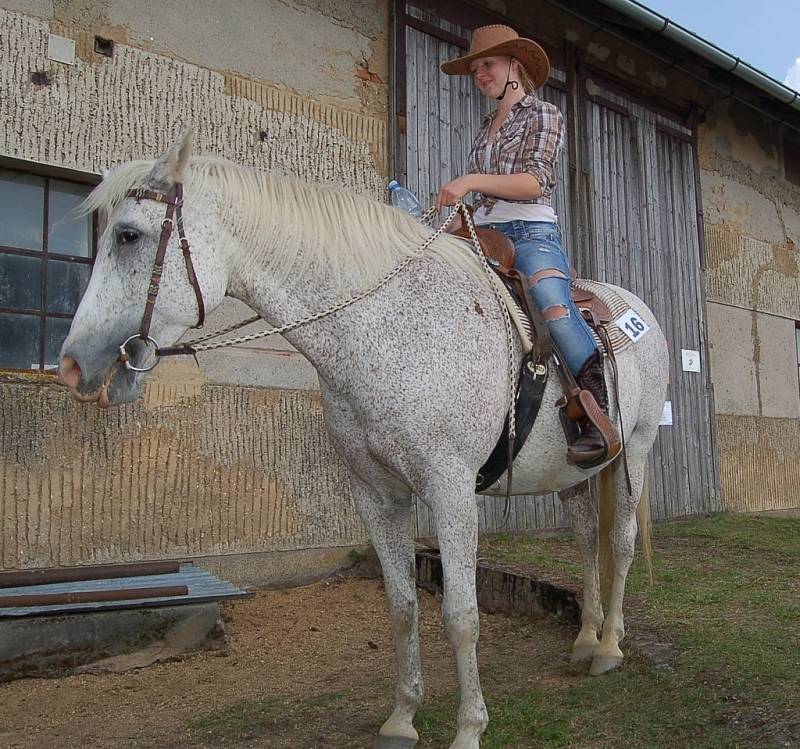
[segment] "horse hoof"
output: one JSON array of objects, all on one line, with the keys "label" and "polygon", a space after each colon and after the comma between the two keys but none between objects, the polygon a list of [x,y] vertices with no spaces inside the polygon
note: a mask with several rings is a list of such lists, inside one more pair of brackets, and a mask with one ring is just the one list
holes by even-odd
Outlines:
[{"label": "horse hoof", "polygon": [[380,735],[375,744],[374,749],[413,749],[418,741],[407,737],[400,737],[384,736]]},{"label": "horse hoof", "polygon": [[623,657],[614,655],[597,655],[593,657],[590,673],[593,676],[598,676],[618,668],[622,665]]},{"label": "horse hoof", "polygon": [[574,664],[592,660],[597,645],[582,645],[573,647],[571,655],[571,663]]}]

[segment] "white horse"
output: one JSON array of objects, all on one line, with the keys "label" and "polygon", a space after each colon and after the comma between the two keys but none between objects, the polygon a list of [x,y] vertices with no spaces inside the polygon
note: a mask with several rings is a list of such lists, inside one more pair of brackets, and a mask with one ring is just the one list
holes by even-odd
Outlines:
[{"label": "white horse", "polygon": [[[383,288],[339,312],[286,335],[317,369],[330,438],[350,469],[352,492],[382,565],[397,656],[396,707],[378,733],[378,749],[409,749],[419,740],[412,720],[424,697],[419,658],[412,505],[424,501],[435,517],[444,573],[443,622],[456,657],[461,696],[457,734],[450,749],[476,749],[489,720],[480,686],[476,655],[479,625],[475,586],[478,519],[474,493],[476,474],[500,436],[509,403],[509,354],[500,306],[475,258],[462,241],[444,234]],[[190,158],[191,139],[187,134],[155,162],[130,162],[110,173],[88,198],[86,210],[103,209],[108,217],[93,273],[60,355],[60,376],[76,398],[106,406],[135,399],[143,376],[122,366],[117,347],[139,331],[155,258],[166,207],[150,195],[130,193],[137,188],[164,193],[184,184],[183,219],[204,304],[211,311],[228,295],[241,300],[274,325],[317,312],[368,286],[417,249],[432,231],[396,209],[364,197],[258,172],[218,159]],[[565,438],[553,405],[561,393],[555,376],[550,377],[539,418],[515,463],[515,494],[559,492],[583,551],[585,566],[582,625],[572,651],[574,660],[591,660],[591,673],[600,674],[622,664],[623,595],[637,530],[636,506],[646,486],[646,459],[656,435],[667,385],[667,351],[664,337],[650,310],[630,292],[617,290],[651,330],[618,356],[619,386],[633,493],[629,497],[618,463],[586,471],[565,463]],[[199,300],[189,280],[177,237],[169,239],[149,334],[163,345],[175,342],[197,321]],[[598,506],[590,497],[587,478],[603,469],[612,516],[606,533],[598,531]],[[604,617],[598,548],[611,543],[613,564]],[[127,346],[134,365],[151,360],[153,350],[136,337]],[[519,371],[521,350],[513,351],[514,371]],[[492,493],[504,494],[502,482]]]}]

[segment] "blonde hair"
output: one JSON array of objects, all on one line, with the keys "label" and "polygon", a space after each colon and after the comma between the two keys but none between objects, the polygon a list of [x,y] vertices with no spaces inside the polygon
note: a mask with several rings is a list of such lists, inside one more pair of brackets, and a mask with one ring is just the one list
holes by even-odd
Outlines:
[{"label": "blonde hair", "polygon": [[536,90],[535,86],[531,77],[528,73],[521,61],[514,57],[510,58],[518,63],[517,69],[519,80],[526,93],[534,93]]}]

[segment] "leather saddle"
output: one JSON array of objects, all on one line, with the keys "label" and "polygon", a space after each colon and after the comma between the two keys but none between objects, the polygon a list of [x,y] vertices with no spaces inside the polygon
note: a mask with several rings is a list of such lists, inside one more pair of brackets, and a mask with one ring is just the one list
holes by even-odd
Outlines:
[{"label": "leather saddle", "polygon": [[[474,227],[482,249],[490,264],[497,273],[506,280],[513,277],[512,270],[514,266],[515,248],[511,240],[500,231],[483,227]],[[571,296],[581,313],[593,327],[613,321],[612,315],[608,307],[593,292],[576,288],[571,284]],[[467,226],[463,226],[453,235],[463,239],[470,240],[470,235]],[[575,269],[571,267],[571,278],[573,283],[577,276]]]},{"label": "leather saddle", "polygon": [[[497,273],[529,319],[534,333],[532,350],[525,357],[517,389],[516,412],[517,433],[514,441],[510,440],[507,417],[502,435],[488,459],[477,475],[476,492],[484,491],[506,471],[508,480],[507,490],[510,494],[512,460],[520,452],[538,414],[547,381],[548,363],[555,347],[541,313],[533,303],[527,291],[528,281],[514,266],[515,248],[510,239],[500,231],[475,226],[475,231],[482,250],[493,270]],[[563,427],[568,444],[572,444],[580,436],[575,423],[583,416],[588,417],[602,433],[609,450],[616,430],[597,406],[591,393],[580,388],[572,375],[565,367],[558,365],[557,370],[565,396],[559,403]],[[613,320],[609,307],[591,292],[573,287],[576,274],[573,267],[570,286],[571,295],[580,313],[602,340],[609,356],[613,357],[603,325]],[[466,226],[462,227],[453,235],[471,242],[470,233]]]}]

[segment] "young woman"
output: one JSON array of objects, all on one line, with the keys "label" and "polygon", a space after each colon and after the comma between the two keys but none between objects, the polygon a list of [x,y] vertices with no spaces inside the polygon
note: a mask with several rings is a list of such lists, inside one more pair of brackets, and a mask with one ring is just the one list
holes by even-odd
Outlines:
[{"label": "young woman", "polygon": [[[498,102],[496,110],[486,117],[473,142],[469,158],[469,172],[440,187],[436,208],[451,205],[471,191],[475,196],[474,223],[504,232],[516,246],[515,266],[528,280],[530,294],[543,316],[566,365],[582,388],[588,389],[604,412],[608,414],[608,401],[603,372],[603,361],[591,332],[570,298],[570,267],[562,247],[558,218],[550,202],[556,182],[556,164],[563,146],[565,129],[562,115],[555,106],[539,99],[535,93],[549,77],[549,61],[543,49],[531,39],[520,38],[512,28],[493,24],[474,30],[469,55],[443,63],[441,70],[448,75],[470,75],[481,94]],[[580,421],[581,439],[569,448],[569,460],[577,465],[591,464],[605,453],[606,445],[598,429],[587,418]]]}]

